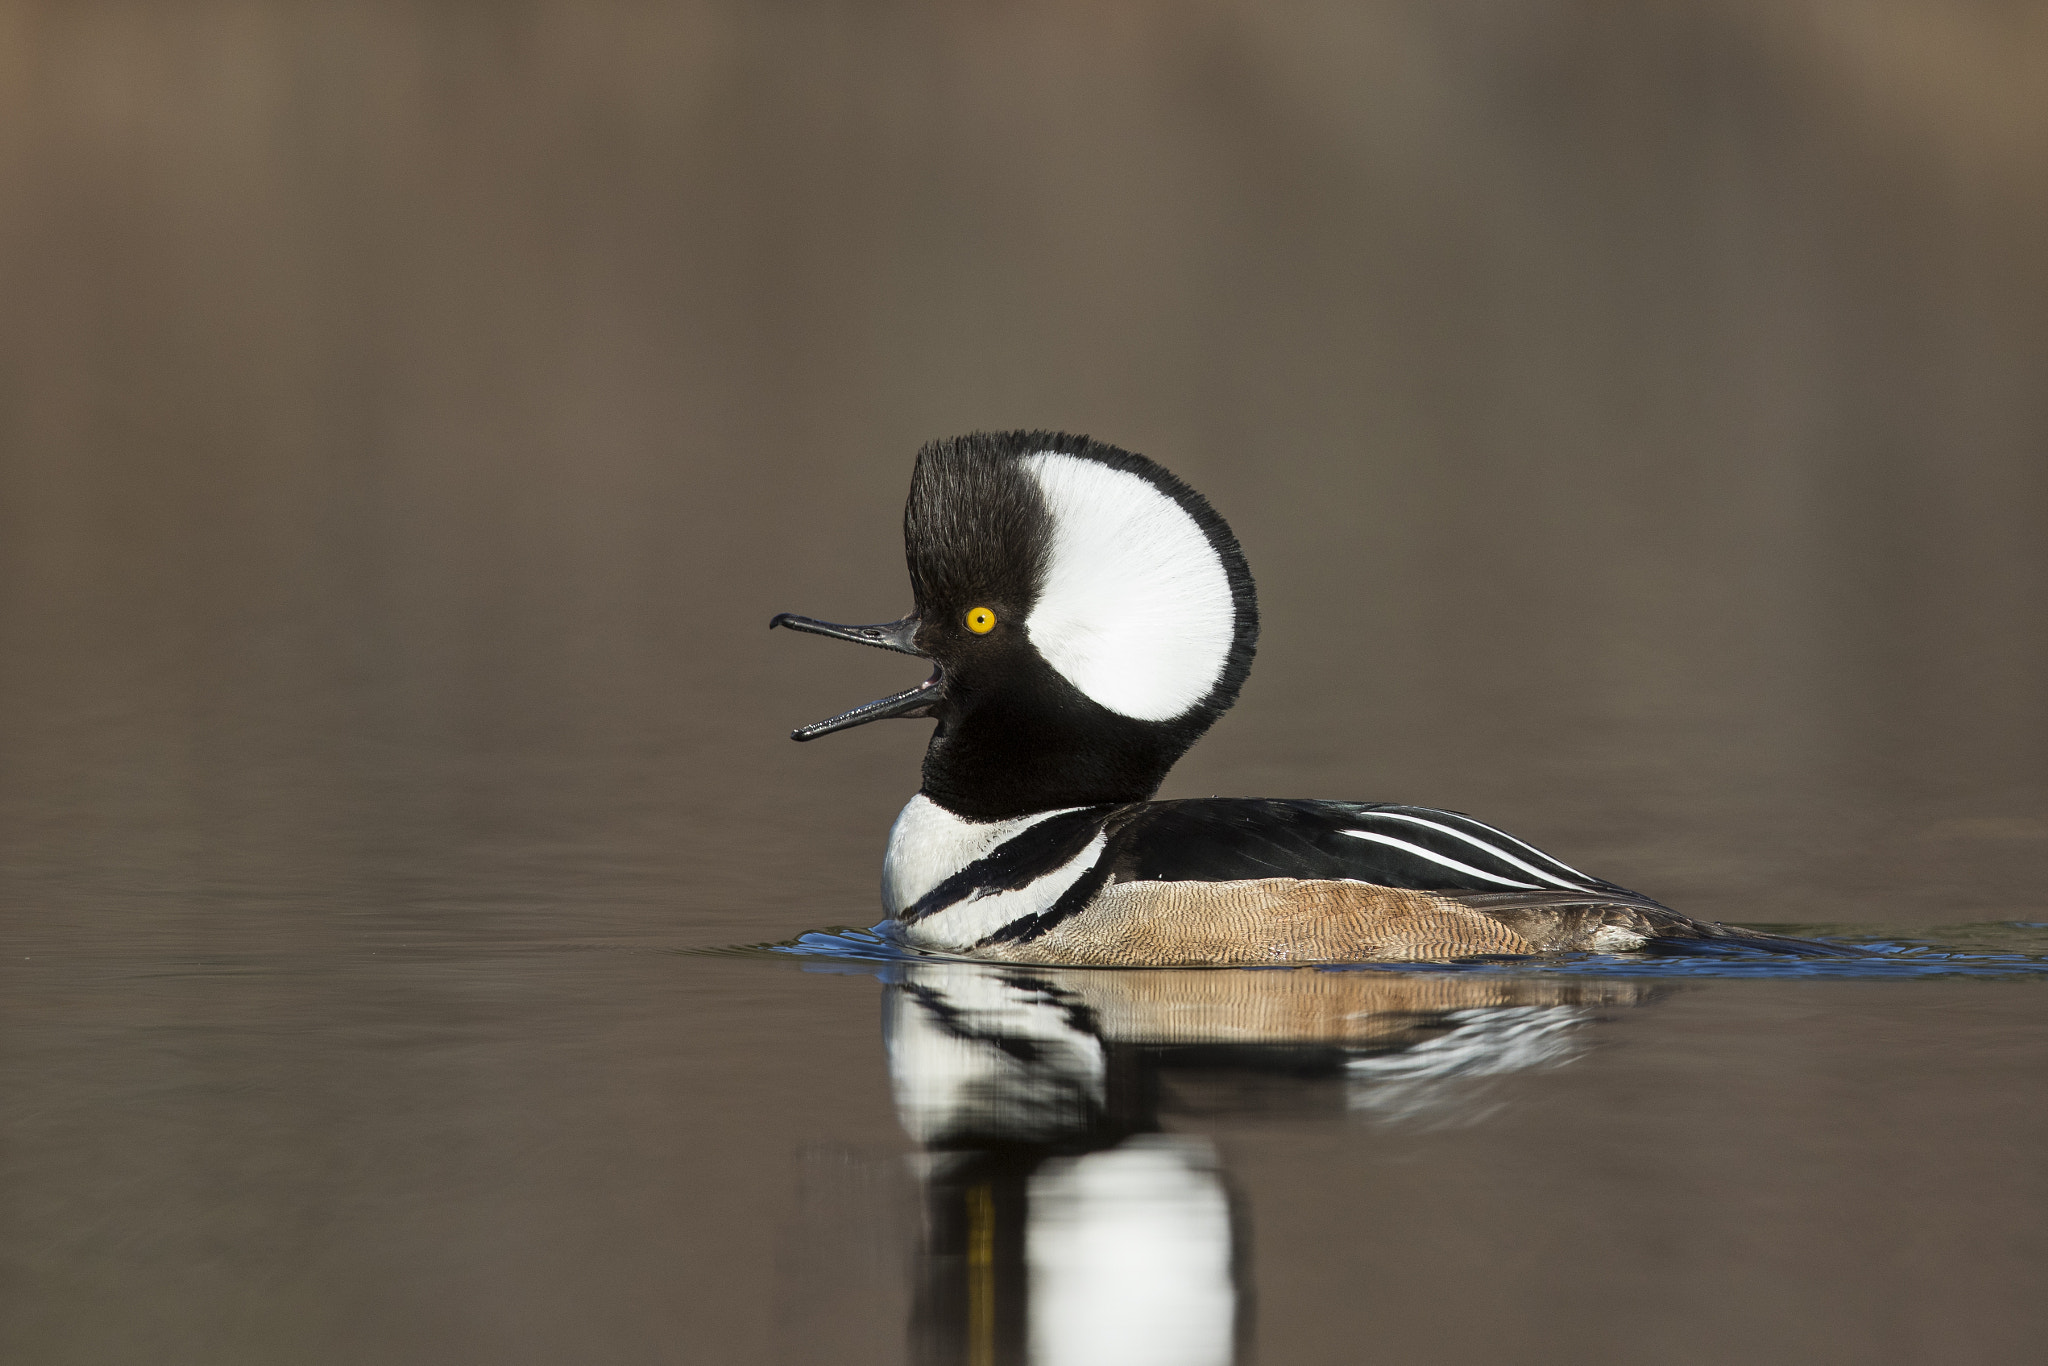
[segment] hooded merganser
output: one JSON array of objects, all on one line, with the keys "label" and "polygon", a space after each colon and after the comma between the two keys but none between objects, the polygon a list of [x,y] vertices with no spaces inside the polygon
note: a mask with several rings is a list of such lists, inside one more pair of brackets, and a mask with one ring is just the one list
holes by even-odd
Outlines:
[{"label": "hooded merganser", "polygon": [[1673,948],[1741,947],[1810,952],[1820,946],[1693,920],[1460,813],[1394,804],[1222,798],[1150,801],[1169,768],[1235,700],[1252,662],[1259,624],[1252,578],[1233,533],[1202,496],[1149,459],[1077,435],[1017,431],[935,441],[918,452],[904,521],[915,612],[889,624],[850,627],[783,613],[769,623],[932,659],[936,669],[918,686],[792,732],[800,742],[886,717],[936,718],[919,790],[893,824],[882,888],[895,933],[913,947],[1005,962],[1108,966],[1299,964]]}]

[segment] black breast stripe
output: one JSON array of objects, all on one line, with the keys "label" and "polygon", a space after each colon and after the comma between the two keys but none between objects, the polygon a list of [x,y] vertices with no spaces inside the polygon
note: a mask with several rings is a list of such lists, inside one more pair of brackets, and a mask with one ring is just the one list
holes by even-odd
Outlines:
[{"label": "black breast stripe", "polygon": [[1021,889],[1072,860],[1091,842],[1115,807],[1094,806],[1056,815],[1031,825],[937,885],[900,914],[901,921],[909,925],[973,896]]},{"label": "black breast stripe", "polygon": [[1335,802],[1213,798],[1148,803],[1113,822],[1107,859],[1114,881],[1219,881],[1277,877],[1349,880],[1418,891],[1574,891],[1645,900],[1610,883],[1589,877],[1467,816],[1427,808]]},{"label": "black breast stripe", "polygon": [[1092,903],[1110,879],[1111,869],[1106,856],[1085,873],[1047,909],[1034,915],[1022,916],[1006,924],[979,941],[975,947],[980,948],[1002,943],[1021,943],[1036,939]]}]

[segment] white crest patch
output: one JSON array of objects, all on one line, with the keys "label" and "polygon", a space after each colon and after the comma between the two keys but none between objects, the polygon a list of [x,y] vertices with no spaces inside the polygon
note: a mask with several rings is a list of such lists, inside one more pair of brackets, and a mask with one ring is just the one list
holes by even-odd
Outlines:
[{"label": "white crest patch", "polygon": [[1127,717],[1158,722],[1180,716],[1208,696],[1224,670],[1235,635],[1234,603],[1223,562],[1192,515],[1142,477],[1082,458],[1049,452],[1026,457],[1021,463],[1036,478],[1053,520],[1054,531],[1044,584],[1026,627],[1031,643],[1062,676],[1101,706]]}]

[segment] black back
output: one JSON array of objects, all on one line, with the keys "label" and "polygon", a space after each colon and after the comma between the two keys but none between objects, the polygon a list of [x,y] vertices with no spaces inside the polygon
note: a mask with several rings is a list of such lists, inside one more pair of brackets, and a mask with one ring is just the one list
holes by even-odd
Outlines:
[{"label": "black back", "polygon": [[1208,798],[1148,803],[1132,813],[1111,838],[1113,881],[1221,881],[1278,877],[1349,880],[1418,891],[1479,892],[1514,890],[1578,890],[1635,898],[1635,893],[1582,873],[1462,813],[1400,805],[1307,800]]}]

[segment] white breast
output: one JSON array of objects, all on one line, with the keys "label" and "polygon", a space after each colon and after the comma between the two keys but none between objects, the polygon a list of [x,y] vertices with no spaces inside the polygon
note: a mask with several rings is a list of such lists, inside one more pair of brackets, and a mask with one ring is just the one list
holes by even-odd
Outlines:
[{"label": "white breast", "polygon": [[894,918],[944,881],[1016,834],[1069,808],[1040,812],[1003,821],[977,822],[956,815],[919,793],[902,809],[890,832],[885,859],[882,892],[886,910]]},{"label": "white breast", "polygon": [[[888,914],[898,919],[940,884],[1034,825],[1078,807],[1063,808],[998,822],[975,822],[962,819],[920,794],[904,807],[892,829],[884,867],[883,894]],[[997,890],[974,888],[942,907],[922,909],[919,921],[904,926],[906,940],[922,948],[945,951],[966,951],[1012,922],[1044,913],[1097,864],[1106,849],[1106,836],[1099,832],[1077,855],[1022,887]]]},{"label": "white breast", "polygon": [[958,901],[905,927],[905,937],[913,944],[927,949],[966,952],[1014,922],[1031,919],[1049,910],[1102,859],[1108,838],[1099,832],[1087,846],[1066,863],[1015,889],[970,892]]}]

